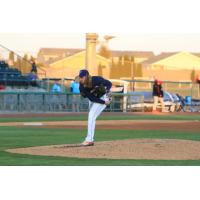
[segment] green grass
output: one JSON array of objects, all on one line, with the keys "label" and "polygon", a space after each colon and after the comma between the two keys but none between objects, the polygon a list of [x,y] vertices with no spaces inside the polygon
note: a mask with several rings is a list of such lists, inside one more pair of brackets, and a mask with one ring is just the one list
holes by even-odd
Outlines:
[{"label": "green grass", "polygon": [[[47,145],[73,143],[80,143],[85,136],[86,130],[82,131],[81,130],[67,129],[39,128],[35,127],[31,128],[27,127],[22,128],[10,127],[1,127],[0,132],[0,165],[6,166],[10,166],[15,165],[22,166],[26,165],[27,166],[48,166],[79,165],[83,166],[86,165],[104,165],[137,165],[141,166],[148,165],[171,166],[184,165],[200,165],[200,160],[194,161],[171,161],[137,160],[120,160],[98,159],[88,159],[68,158],[48,156],[37,156],[27,155],[13,154],[4,151],[10,148],[26,147],[43,145]],[[96,130],[96,140],[98,141],[113,140],[135,138],[153,138],[174,139],[178,139],[195,140],[200,141],[200,133],[179,132],[169,131],[143,131],[123,130],[125,131],[117,130]]]},{"label": "green grass", "polygon": [[[101,116],[97,119],[100,120],[200,120],[200,115],[158,115],[142,115],[134,114],[134,113],[131,115],[123,115],[123,114],[119,116],[118,115],[108,116]],[[50,121],[86,121],[87,119],[87,115],[73,116],[74,115],[70,116],[63,116],[55,117],[57,116],[47,117],[35,117],[19,118],[21,117],[15,118],[0,118],[0,122],[31,122]]]}]

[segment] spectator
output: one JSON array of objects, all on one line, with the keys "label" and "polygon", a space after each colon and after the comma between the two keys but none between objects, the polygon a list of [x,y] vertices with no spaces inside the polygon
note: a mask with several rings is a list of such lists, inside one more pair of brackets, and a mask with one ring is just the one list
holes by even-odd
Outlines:
[{"label": "spectator", "polygon": [[79,109],[80,101],[80,94],[79,85],[80,87],[79,81],[77,76],[74,81],[71,83],[70,87],[70,91],[73,93],[72,98],[72,111],[75,112],[80,112],[80,107]]},{"label": "spectator", "polygon": [[70,91],[74,94],[80,94],[79,86],[80,86],[78,78],[76,77],[74,81],[73,80],[70,86]]},{"label": "spectator", "polygon": [[200,95],[200,75],[197,75],[196,78],[196,83],[199,84],[199,91],[198,91]]},{"label": "spectator", "polygon": [[60,85],[56,80],[52,87],[51,91],[55,93],[61,93],[61,86]]},{"label": "spectator", "polygon": [[196,83],[200,84],[200,75],[197,75],[196,78]]},{"label": "spectator", "polygon": [[33,72],[37,74],[37,67],[35,61],[31,61],[32,65],[31,73],[32,72]]},{"label": "spectator", "polygon": [[27,77],[29,82],[31,85],[31,86],[35,87],[33,86],[37,86],[37,80],[38,78],[36,73],[34,72],[30,72],[32,73],[29,73]]},{"label": "spectator", "polygon": [[34,72],[30,72],[32,73],[29,73],[27,77],[29,81],[36,81],[38,78],[36,73]]},{"label": "spectator", "polygon": [[4,86],[6,85],[0,84],[0,90],[5,90],[6,87]]},{"label": "spectator", "polygon": [[156,79],[154,82],[153,89],[153,97],[154,103],[153,108],[153,112],[156,112],[156,109],[158,105],[158,101],[159,102],[161,103],[162,111],[163,113],[165,110],[164,101],[163,99],[164,93],[162,89],[162,81],[160,81]]}]

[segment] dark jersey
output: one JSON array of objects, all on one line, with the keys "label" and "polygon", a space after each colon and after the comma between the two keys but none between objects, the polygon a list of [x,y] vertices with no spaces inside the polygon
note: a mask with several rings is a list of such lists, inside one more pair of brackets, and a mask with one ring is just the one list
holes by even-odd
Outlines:
[{"label": "dark jersey", "polygon": [[31,72],[33,72],[37,73],[37,67],[35,63],[33,63],[32,66]]},{"label": "dark jersey", "polygon": [[82,84],[80,84],[80,92],[82,96],[89,99],[90,101],[102,104],[105,104],[105,101],[99,98],[101,97],[95,92],[97,91],[96,89],[100,87],[104,87],[105,88],[105,92],[104,95],[107,92],[109,92],[112,86],[112,83],[108,80],[107,80],[100,76],[92,76],[91,79],[91,87],[86,87]]},{"label": "dark jersey", "polygon": [[153,87],[153,96],[163,97],[163,93],[162,86],[157,84],[154,84]]}]

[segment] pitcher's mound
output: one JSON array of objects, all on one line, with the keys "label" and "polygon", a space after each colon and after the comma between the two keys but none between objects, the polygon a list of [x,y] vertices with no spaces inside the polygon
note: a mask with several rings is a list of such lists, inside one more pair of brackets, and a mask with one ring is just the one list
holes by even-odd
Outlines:
[{"label": "pitcher's mound", "polygon": [[89,147],[81,147],[77,145],[61,145],[43,146],[24,148],[12,149],[6,150],[9,152],[23,154],[39,155],[50,156],[75,157],[80,158],[92,158],[115,159],[137,159],[160,160],[200,160],[200,142],[196,141],[185,140],[163,139],[130,139],[128,140],[123,140],[100,142],[96,142],[95,146]]}]

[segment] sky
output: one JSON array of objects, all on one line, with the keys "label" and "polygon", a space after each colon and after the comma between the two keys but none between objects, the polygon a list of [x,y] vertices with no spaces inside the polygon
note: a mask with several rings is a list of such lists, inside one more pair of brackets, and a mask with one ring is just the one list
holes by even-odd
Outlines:
[{"label": "sky", "polygon": [[[103,35],[112,35],[116,37],[114,39],[110,40],[109,45],[110,49],[117,50],[123,50],[146,51],[152,51],[156,54],[159,54],[160,52],[179,51],[200,52],[200,34],[196,33],[192,34],[193,33],[180,34],[166,33],[136,33],[119,34],[111,33],[100,33],[98,38],[102,41]],[[21,54],[26,53],[36,55],[40,48],[43,47],[69,48],[85,48],[85,33],[24,33],[0,33],[0,44]]]}]

